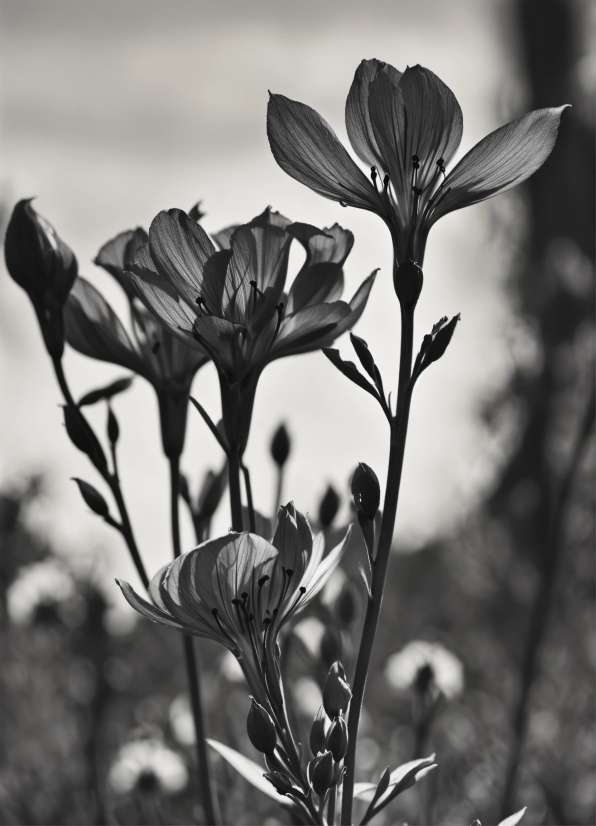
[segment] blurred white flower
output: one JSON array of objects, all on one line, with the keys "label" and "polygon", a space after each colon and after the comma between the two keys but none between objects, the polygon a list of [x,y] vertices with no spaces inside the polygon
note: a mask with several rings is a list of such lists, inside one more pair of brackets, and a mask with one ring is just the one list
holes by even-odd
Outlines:
[{"label": "blurred white flower", "polygon": [[455,655],[439,644],[419,640],[408,643],[401,651],[395,653],[388,658],[385,669],[385,676],[392,687],[402,690],[414,688],[417,681],[422,676],[434,684],[439,691],[448,699],[452,699],[461,694],[465,686],[463,664]]},{"label": "blurred white flower", "polygon": [[317,657],[319,653],[322,638],[325,632],[325,626],[317,617],[308,617],[297,624],[294,629],[294,633],[302,642],[313,657]]},{"label": "blurred white flower", "polygon": [[73,577],[60,562],[54,559],[47,559],[23,568],[8,590],[7,597],[8,614],[12,622],[16,624],[25,625],[31,622],[38,606],[58,604],[72,597],[75,593],[75,583]]},{"label": "blurred white flower", "polygon": [[188,782],[188,770],[181,756],[167,747],[157,737],[132,741],[122,746],[116,760],[110,769],[108,780],[111,787],[117,794],[125,794],[140,786],[145,788],[150,785],[157,786],[164,794],[174,794],[184,789]]},{"label": "blurred white flower", "polygon": [[[171,704],[169,710],[169,717],[171,728],[176,739],[182,744],[188,746],[192,745],[196,742],[196,738],[193,717],[187,695],[181,694],[174,699]],[[231,655],[235,663],[235,658]]]},{"label": "blurred white flower", "polygon": [[317,683],[310,677],[305,676],[299,678],[294,685],[292,693],[298,710],[307,717],[314,718],[322,704],[322,695],[321,690]]}]

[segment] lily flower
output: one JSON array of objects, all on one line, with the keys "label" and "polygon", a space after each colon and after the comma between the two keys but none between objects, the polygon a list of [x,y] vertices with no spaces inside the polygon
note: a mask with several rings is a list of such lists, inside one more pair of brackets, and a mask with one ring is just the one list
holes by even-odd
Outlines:
[{"label": "lily flower", "polygon": [[370,171],[370,179],[347,152],[328,123],[312,108],[278,94],[270,95],[267,129],[273,155],[283,170],[318,193],[342,204],[372,211],[382,217],[391,231],[397,264],[409,258],[422,265],[428,232],[437,220],[448,213],[489,198],[524,181],[544,163],[554,146],[563,106],[533,111],[497,129],[481,140],[447,173],[447,167],[459,147],[463,126],[461,109],[451,90],[430,70],[417,65],[402,72],[379,60],[363,60],[357,70],[346,103],[346,128],[353,150]]},{"label": "lily flower", "polygon": [[324,539],[322,533],[313,538],[307,519],[290,504],[279,509],[277,530],[271,542],[256,534],[231,532],[226,536],[205,542],[159,571],[150,583],[149,592],[153,604],[139,596],[127,582],[117,580],[124,596],[133,608],[149,619],[188,634],[210,638],[227,647],[238,659],[255,699],[266,707],[272,696],[280,698],[277,642],[280,631],[290,618],[305,607],[321,589],[341,559],[349,538],[350,529],[341,543],[324,558]]},{"label": "lily flower", "polygon": [[190,388],[196,371],[209,360],[209,356],[198,348],[190,348],[155,319],[140,302],[129,280],[124,274],[124,257],[134,254],[134,248],[148,236],[141,229],[122,234],[102,248],[95,261],[111,273],[127,291],[130,302],[132,335],[130,335],[112,308],[95,287],[81,276],[76,279],[64,310],[66,341],[76,350],[89,357],[119,365],[131,370],[149,381],[155,389],[159,402],[163,446],[167,456],[179,456],[183,447]]},{"label": "lily flower", "polygon": [[[139,248],[128,266],[131,279],[146,305],[162,323],[186,343],[211,356],[219,374],[222,397],[223,418],[229,445],[242,456],[246,444],[257,381],[264,367],[274,359],[326,347],[358,320],[364,309],[374,280],[374,274],[365,280],[349,303],[339,299],[343,289],[343,265],[353,243],[353,235],[337,226],[322,231],[306,224],[294,223],[269,209],[247,224],[224,230],[214,237],[219,250],[200,225],[178,208],[159,213],[151,224],[148,243]],[[306,260],[288,293],[284,293],[290,245],[295,237],[306,249]]]}]

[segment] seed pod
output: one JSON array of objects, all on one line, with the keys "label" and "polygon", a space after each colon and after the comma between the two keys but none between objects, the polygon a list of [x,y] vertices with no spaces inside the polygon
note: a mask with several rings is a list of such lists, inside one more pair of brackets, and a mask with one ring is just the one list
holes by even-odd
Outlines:
[{"label": "seed pod", "polygon": [[325,750],[326,737],[325,736],[325,713],[322,705],[315,718],[311,727],[309,742],[311,750],[314,756]]},{"label": "seed pod", "polygon": [[251,708],[247,718],[247,730],[249,738],[253,746],[259,751],[266,754],[270,754],[274,751],[276,743],[276,733],[275,726],[268,712],[252,698]]},{"label": "seed pod", "polygon": [[284,425],[282,423],[278,428],[273,437],[270,448],[272,457],[276,464],[281,467],[285,464],[290,454],[291,444],[288,433]]},{"label": "seed pod", "polygon": [[336,717],[333,721],[326,738],[326,747],[332,754],[335,761],[338,762],[344,758],[347,752],[348,746],[348,734],[347,725],[344,719],[340,717]]},{"label": "seed pod", "polygon": [[330,484],[321,500],[319,507],[319,522],[323,529],[330,527],[338,511],[340,503],[340,499],[337,493],[333,487]]},{"label": "seed pod", "polygon": [[398,268],[394,270],[394,286],[396,294],[403,308],[408,309],[413,309],[418,301],[423,285],[423,274],[422,270],[418,264],[408,258],[400,264]]},{"label": "seed pod", "polygon": [[105,517],[109,515],[109,510],[108,505],[103,496],[90,484],[78,478],[72,478],[76,483],[85,502],[92,511],[100,516]]},{"label": "seed pod", "polygon": [[338,660],[332,666],[326,679],[323,690],[323,704],[328,717],[331,719],[341,715],[348,707],[352,694],[349,686],[347,682],[345,672],[341,664]]},{"label": "seed pod", "polygon": [[310,764],[310,782],[313,789],[317,795],[322,796],[328,791],[332,784],[334,771],[334,764],[333,757],[330,751],[326,751],[313,759]]},{"label": "seed pod", "polygon": [[378,510],[380,502],[380,488],[377,476],[370,466],[360,462],[352,478],[351,490],[356,508],[361,513],[367,518],[373,520]]}]

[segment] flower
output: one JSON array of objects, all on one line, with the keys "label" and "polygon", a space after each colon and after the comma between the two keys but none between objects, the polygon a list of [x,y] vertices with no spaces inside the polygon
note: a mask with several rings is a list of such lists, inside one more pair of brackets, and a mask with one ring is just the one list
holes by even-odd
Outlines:
[{"label": "flower", "polygon": [[386,678],[391,685],[398,689],[417,689],[424,693],[430,688],[432,692],[438,690],[448,699],[452,699],[461,694],[464,688],[464,673],[462,663],[455,655],[440,644],[417,640],[406,645],[400,652],[396,652],[388,658],[385,669]]},{"label": "flower", "polygon": [[[353,244],[353,234],[337,226],[322,231],[306,224],[294,223],[268,208],[248,224],[230,228],[214,235],[218,250],[202,228],[183,211],[176,209],[160,212],[151,224],[148,243],[138,248],[129,267],[132,280],[148,308],[181,339],[212,357],[220,377],[224,423],[229,443],[242,454],[246,444],[257,381],[266,364],[277,358],[324,348],[355,324],[365,307],[375,274],[364,281],[349,303],[339,300],[343,287],[343,264]],[[306,259],[289,292],[284,294],[290,244],[295,237],[306,249]]]},{"label": "flower", "polygon": [[256,700],[268,708],[268,692],[274,691],[274,683],[277,678],[277,640],[280,630],[291,617],[307,605],[320,590],[341,559],[350,534],[349,530],[342,542],[323,559],[324,541],[322,533],[313,538],[307,519],[290,504],[279,509],[277,529],[271,543],[256,534],[231,532],[226,536],[205,542],[159,571],[151,581],[149,591],[153,605],[138,595],[127,582],[118,581],[125,597],[132,607],[149,619],[188,634],[211,638],[226,646],[238,659]]},{"label": "flower", "polygon": [[22,568],[19,575],[11,585],[7,593],[7,606],[8,614],[12,622],[19,625],[29,625],[34,619],[37,611],[40,607],[58,605],[73,597],[76,592],[75,580],[68,570],[57,560],[49,558]]},{"label": "flower", "polygon": [[116,278],[126,291],[130,301],[132,337],[128,333],[111,307],[98,290],[82,277],[77,278],[68,299],[64,312],[66,339],[72,347],[86,356],[120,365],[142,376],[153,385],[159,401],[164,449],[167,456],[178,455],[183,448],[189,392],[195,374],[210,358],[203,350],[188,346],[154,318],[141,303],[131,282],[124,274],[125,260],[147,236],[141,228],[120,235],[103,246],[95,260]]},{"label": "flower", "polygon": [[157,789],[166,794],[174,794],[183,790],[188,782],[188,771],[182,756],[165,746],[163,742],[156,737],[134,740],[122,746],[115,762],[109,771],[108,780],[113,790],[120,794],[129,793],[136,788],[140,790]]},{"label": "flower", "polygon": [[447,213],[489,198],[525,180],[543,164],[554,146],[563,106],[533,111],[492,132],[473,147],[447,175],[446,168],[459,147],[463,126],[461,109],[453,93],[434,73],[418,65],[401,72],[390,65],[377,60],[363,60],[357,70],[346,103],[346,128],[354,151],[370,170],[370,180],[353,160],[326,121],[314,109],[280,95],[271,95],[268,110],[268,135],[274,157],[284,171],[320,194],[340,203],[372,211],[383,218],[391,231],[397,264],[408,258],[422,264],[428,232],[433,224]]},{"label": "flower", "polygon": [[7,269],[13,280],[27,292],[36,312],[46,347],[51,357],[58,360],[62,355],[64,343],[64,327],[62,311],[70,290],[77,275],[78,265],[74,253],[60,238],[51,224],[31,207],[31,198],[17,202],[6,231],[5,246],[5,258]]}]

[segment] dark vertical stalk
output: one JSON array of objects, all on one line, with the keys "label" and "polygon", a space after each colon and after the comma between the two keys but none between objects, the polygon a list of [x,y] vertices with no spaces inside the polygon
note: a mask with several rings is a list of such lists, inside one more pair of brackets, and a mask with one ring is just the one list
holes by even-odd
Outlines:
[{"label": "dark vertical stalk", "polygon": [[411,396],[410,381],[413,345],[414,311],[401,309],[402,325],[397,410],[391,425],[390,450],[384,506],[377,553],[373,565],[371,589],[371,597],[368,601],[359,651],[355,670],[348,721],[348,750],[345,761],[346,771],[343,788],[341,823],[347,826],[351,825],[355,771],[355,761],[359,722],[369,668],[382,604],[395,523],[407,433]]},{"label": "dark vertical stalk", "polygon": [[256,527],[255,514],[252,495],[252,491],[249,468],[242,464],[242,470],[244,477],[249,519],[249,528],[252,533],[256,533]]},{"label": "dark vertical stalk", "polygon": [[[199,674],[192,637],[184,635],[183,639],[185,659],[187,671],[195,731],[198,770],[201,789],[201,796],[207,824],[213,825],[221,823],[216,792],[212,784],[205,738],[205,727],[200,692]],[[179,485],[180,481],[179,464],[179,456],[170,457],[171,499],[171,519],[172,535],[174,558],[179,557],[181,552],[179,520]]]},{"label": "dark vertical stalk", "polygon": [[284,469],[282,465],[279,465],[278,468],[276,490],[275,498],[274,519],[281,504],[283,488],[284,473]]},{"label": "dark vertical stalk", "polygon": [[240,480],[240,456],[236,447],[232,446],[228,455],[229,492],[230,498],[232,529],[239,532],[244,531],[243,521],[241,491]]}]

